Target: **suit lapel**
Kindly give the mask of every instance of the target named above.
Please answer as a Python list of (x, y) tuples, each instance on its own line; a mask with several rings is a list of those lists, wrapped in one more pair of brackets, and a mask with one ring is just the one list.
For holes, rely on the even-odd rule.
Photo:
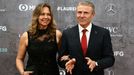
[[(76, 45), (77, 47), (78, 45), (77, 49), (77, 52), (81, 54), (79, 55), (83, 55), (81, 44), (79, 34), (79, 30), (78, 26), (79, 25), (75, 26), (73, 30), (74, 30), (73, 33), (73, 34), (75, 41), (74, 41)], [(79, 37), (79, 38), (78, 39), (78, 37)]]
[(86, 56), (88, 52), (89, 53), (92, 49), (92, 45), (94, 45), (97, 34), (98, 33), (97, 30), (96, 30), (94, 25), (92, 25), (92, 27), (90, 37), (88, 42), (88, 46), (86, 54)]

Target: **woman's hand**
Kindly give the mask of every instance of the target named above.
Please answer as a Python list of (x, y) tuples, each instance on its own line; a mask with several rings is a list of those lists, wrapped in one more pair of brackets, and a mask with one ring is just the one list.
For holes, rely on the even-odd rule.
[(32, 75), (33, 71), (24, 71), (23, 74), (20, 75)]

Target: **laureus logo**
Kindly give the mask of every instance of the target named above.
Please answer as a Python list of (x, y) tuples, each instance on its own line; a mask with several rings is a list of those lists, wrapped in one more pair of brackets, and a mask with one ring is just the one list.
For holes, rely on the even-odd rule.
[(24, 4), (20, 4), (19, 6), (19, 10), (22, 11), (34, 10), (35, 6), (31, 5)]
[(117, 13), (116, 9), (116, 5), (111, 3), (107, 5), (105, 9), (106, 13), (111, 16), (115, 15)]

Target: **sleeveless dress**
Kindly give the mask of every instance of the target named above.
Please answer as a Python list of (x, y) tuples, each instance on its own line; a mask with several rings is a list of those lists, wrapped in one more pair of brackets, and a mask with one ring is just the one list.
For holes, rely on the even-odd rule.
[(50, 41), (49, 37), (45, 36), (47, 35), (46, 30), (38, 30), (38, 34), (40, 34), (35, 38), (30, 38), (29, 33), (28, 31), (28, 45), (27, 49), (28, 55), (28, 59), (26, 67), (27, 72), (28, 71), (33, 71), (33, 74), (31, 75), (59, 75), (59, 68), (57, 64), (56, 55), (56, 54), (58, 50), (58, 48), (56, 40), (56, 35), (55, 38), (53, 41)]

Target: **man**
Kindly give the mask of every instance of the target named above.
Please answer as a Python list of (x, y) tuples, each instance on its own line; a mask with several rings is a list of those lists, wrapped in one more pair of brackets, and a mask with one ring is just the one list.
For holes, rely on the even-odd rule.
[(76, 75), (104, 75), (104, 69), (105, 69), (112, 66), (113, 65), (115, 60), (112, 49), (112, 45), (109, 31), (103, 28), (97, 26), (91, 23), (92, 20), (95, 14), (95, 8), (93, 3), (91, 2), (79, 2), (76, 8), (76, 16), (78, 23), (77, 25), (69, 29), (63, 31), (61, 47), (61, 49), (59, 53), (59, 64), (60, 66), (65, 68), (67, 72), (67, 75), (71, 75), (69, 74)]

